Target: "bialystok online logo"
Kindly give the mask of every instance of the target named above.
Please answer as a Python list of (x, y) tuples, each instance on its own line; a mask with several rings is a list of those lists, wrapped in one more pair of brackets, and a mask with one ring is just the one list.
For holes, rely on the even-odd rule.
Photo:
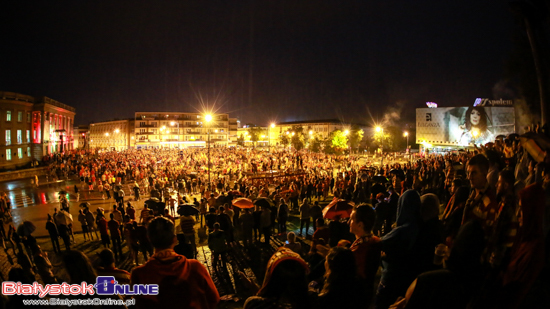
[(12, 282), (10, 281), (2, 282), (2, 295), (35, 295), (41, 298), (47, 296), (70, 295), (113, 295), (117, 294), (122, 295), (158, 295), (159, 291), (157, 284), (150, 284), (144, 285), (140, 284), (130, 285), (119, 285), (113, 276), (97, 276), (95, 285), (84, 282), (80, 284), (70, 284), (66, 283), (58, 284), (48, 284), (43, 286), (37, 282), (30, 284), (23, 284), (19, 282)]

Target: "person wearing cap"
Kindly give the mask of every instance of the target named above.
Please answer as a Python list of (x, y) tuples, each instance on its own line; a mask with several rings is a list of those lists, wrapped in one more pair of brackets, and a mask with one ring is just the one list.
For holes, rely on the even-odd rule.
[(154, 248), (154, 255), (143, 265), (133, 269), (131, 275), (131, 284), (158, 284), (159, 295), (143, 295), (135, 296), (136, 302), (136, 308), (170, 308), (176, 306), (183, 308), (197, 308), (212, 309), (216, 307), (220, 299), (218, 292), (206, 268), (199, 261), (177, 254), (173, 249), (177, 242), (174, 223), (169, 219), (162, 217), (157, 217), (149, 222), (147, 234)]

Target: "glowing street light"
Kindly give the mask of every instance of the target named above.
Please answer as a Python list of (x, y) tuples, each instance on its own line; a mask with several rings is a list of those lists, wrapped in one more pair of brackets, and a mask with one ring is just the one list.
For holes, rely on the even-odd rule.
[(344, 136), (345, 134), (346, 136), (349, 134), (349, 130), (346, 129), (344, 132)]
[(384, 130), (379, 126), (378, 126), (375, 128), (376, 132), (381, 132)]
[(403, 134), (403, 136), (407, 138), (407, 150), (409, 147), (409, 132), (407, 131), (406, 130)]
[(211, 184), (211, 180), (210, 176), (211, 172), (211, 166), (210, 147), (210, 138), (209, 125), (212, 120), (212, 115), (210, 114), (206, 114), (204, 117), (205, 120), (207, 124), (208, 144), (208, 187), (209, 191), (212, 191)]

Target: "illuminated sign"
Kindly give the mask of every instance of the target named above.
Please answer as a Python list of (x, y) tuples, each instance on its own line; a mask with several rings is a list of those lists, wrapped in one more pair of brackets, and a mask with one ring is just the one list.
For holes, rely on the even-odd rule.
[(486, 98), (476, 98), (476, 99), (473, 106), (513, 106), (513, 101), (511, 100), (505, 100), (501, 99), (497, 100), (490, 100)]
[(437, 108), (438, 106), (438, 104), (434, 102), (426, 102), (426, 105), (430, 108)]

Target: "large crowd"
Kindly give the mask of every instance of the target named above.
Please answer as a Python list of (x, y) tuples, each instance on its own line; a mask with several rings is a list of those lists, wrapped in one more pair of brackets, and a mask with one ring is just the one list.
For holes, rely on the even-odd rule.
[[(206, 267), (196, 260), (198, 238), (207, 238), (215, 269), (225, 268), (228, 254), (236, 247), (268, 246), (272, 238), (287, 240), (267, 261), (263, 283), (259, 286), (244, 273), (237, 274), (250, 297), (243, 303), (245, 308), (518, 308), (548, 262), (545, 253), (548, 248), (550, 175), (550, 159), (537, 163), (523, 146), (516, 134), (471, 150), (427, 155), (404, 162), (373, 167), (368, 161), (351, 156), (335, 156), (304, 151), (213, 148), (209, 159), (205, 149), (163, 150), (129, 150), (120, 152), (78, 151), (53, 155), (49, 160), (51, 177), (74, 175), (81, 181), (73, 191), (97, 192), (116, 202), (112, 209), (92, 208), (84, 202), (75, 221), (69, 213), (70, 202), (61, 199), (59, 210), (48, 218), (47, 228), (55, 253), (62, 253), (59, 238), (63, 241), (63, 277), (54, 275), (53, 266), (29, 231), (10, 226), (3, 238), (10, 241), (19, 266), (11, 268), (8, 280), (31, 284), (38, 275), (44, 283), (95, 281), (95, 275), (106, 274), (115, 276), (118, 282), (136, 284), (159, 284), (160, 295), (135, 296), (137, 308), (160, 308), (165, 305), (186, 308), (216, 308), (221, 298)], [(76, 221), (81, 225), (85, 240), (100, 240), (104, 249), (100, 254), (101, 266), (94, 268), (84, 253), (71, 249)], [(135, 201), (145, 201), (139, 214), (121, 187), (128, 183)], [(290, 215), (299, 216), (300, 233), (287, 232)], [(130, 273), (115, 267), (124, 257), (136, 264)], [(14, 308), (20, 306), (20, 296), (4, 300), (4, 305)], [(329, 207), (342, 206), (344, 210), (335, 215), (320, 206), (329, 202)], [(233, 202), (242, 197), (250, 199), (255, 205), (243, 206)], [(158, 199), (153, 203), (145, 202), (146, 196)], [(123, 256), (122, 247), (128, 246), (128, 257)], [(310, 223), (314, 232), (308, 235)]]

